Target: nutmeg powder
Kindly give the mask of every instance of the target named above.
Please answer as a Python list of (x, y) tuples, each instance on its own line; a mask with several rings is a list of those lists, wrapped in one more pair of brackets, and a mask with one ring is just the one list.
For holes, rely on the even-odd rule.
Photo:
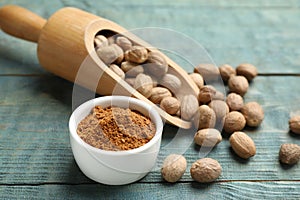
[(126, 109), (118, 107), (113, 107), (103, 108), (100, 106), (95, 106), (92, 110), (90, 114), (79, 123), (77, 129), (77, 133), (83, 141), (95, 147), (100, 149), (113, 151), (128, 150), (137, 148), (147, 143), (154, 137), (156, 129), (154, 123), (147, 117), (136, 111), (132, 110), (128, 108)]

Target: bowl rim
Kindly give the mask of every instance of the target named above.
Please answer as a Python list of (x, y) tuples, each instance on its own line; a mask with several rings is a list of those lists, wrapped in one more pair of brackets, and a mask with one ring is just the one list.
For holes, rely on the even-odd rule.
[[(115, 95), (113, 96), (105, 96), (91, 99), (83, 103), (76, 108), (72, 113), (69, 120), (69, 128), (70, 136), (74, 138), (79, 144), (88, 150), (93, 152), (98, 153), (105, 155), (117, 156), (134, 154), (142, 152), (149, 148), (153, 145), (157, 143), (157, 141), (161, 138), (163, 130), (163, 124), (162, 119), (156, 110), (154, 106), (152, 106), (141, 100), (132, 97)], [(137, 105), (146, 109), (148, 112), (152, 122), (155, 124), (156, 130), (154, 137), (150, 141), (143, 145), (137, 148), (128, 150), (112, 151), (100, 149), (92, 146), (81, 139), (77, 133), (77, 126), (75, 118), (76, 115), (80, 114), (81, 111), (87, 109), (91, 110), (94, 106), (102, 104), (106, 102), (113, 102), (113, 105), (118, 102), (128, 102), (128, 105)], [(138, 111), (140, 109), (134, 109)]]

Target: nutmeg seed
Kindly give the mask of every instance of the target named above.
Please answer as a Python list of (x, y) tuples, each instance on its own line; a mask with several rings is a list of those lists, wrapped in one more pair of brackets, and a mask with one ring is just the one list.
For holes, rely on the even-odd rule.
[(222, 136), (220, 132), (216, 129), (210, 128), (206, 129), (202, 129), (197, 132), (196, 133), (194, 137), (194, 142), (198, 145), (206, 147), (213, 147), (218, 144), (222, 141)]
[(151, 94), (151, 89), (152, 91), (153, 85), (152, 80), (150, 76), (144, 74), (140, 74), (138, 75), (137, 76), (135, 80), (134, 87), (134, 88), (144, 96), (147, 98), (149, 98)]
[(258, 74), (257, 69), (254, 65), (247, 63), (242, 63), (244, 64), (240, 64), (236, 69), (237, 76), (238, 75), (240, 75), (245, 77), (248, 81), (252, 81), (257, 75)]
[(129, 70), (126, 72), (126, 76), (131, 77), (135, 77), (139, 74), (143, 73), (144, 71), (144, 69), (142, 65), (138, 65), (134, 67), (133, 67)]
[(293, 116), (295, 117), (291, 117), (289, 121), (289, 127), (292, 132), (298, 134), (300, 134), (300, 116)]
[(190, 76), (190, 77), (197, 86), (199, 89), (204, 86), (204, 81), (202, 76), (198, 73), (192, 73), (188, 75)]
[(169, 89), (172, 93), (176, 94), (176, 93), (181, 87), (181, 82), (179, 78), (174, 75), (170, 74), (165, 74), (162, 79), (161, 79), (159, 84)]
[(216, 115), (217, 120), (223, 120), (223, 118), (227, 115), (225, 114), (229, 113), (229, 109), (226, 103), (227, 102), (225, 102), (221, 100), (214, 100), (209, 103), (209, 107), (213, 109)]
[(219, 71), (223, 81), (226, 83), (228, 82), (228, 81), (231, 76), (235, 76), (236, 75), (236, 71), (235, 70), (231, 65), (225, 64), (223, 66), (222, 64), (219, 68)]
[(230, 136), (229, 141), (230, 143), (232, 148), (237, 155), (242, 158), (247, 159), (255, 155), (256, 153), (256, 147), (254, 142), (248, 135), (243, 132), (235, 132)]
[(123, 50), (124, 52), (130, 49), (131, 49), (132, 45), (131, 41), (125, 37), (119, 36), (118, 38), (117, 36), (116, 43), (116, 44), (120, 46)]
[(246, 103), (241, 110), (241, 111), (244, 116), (246, 120), (247, 125), (252, 127), (256, 127), (260, 125), (262, 122), (264, 118), (264, 112), (261, 106), (256, 102), (248, 102), (250, 103)]
[(185, 120), (189, 120), (193, 117), (199, 106), (197, 98), (193, 95), (185, 95), (182, 99), (181, 105), (181, 109), (180, 114), (181, 112), (181, 118)]
[(190, 173), (193, 179), (198, 182), (203, 183), (213, 182), (216, 179), (221, 175), (222, 169), (222, 168), (218, 161), (210, 158), (202, 158), (193, 163), (190, 169)]
[(209, 106), (205, 105), (201, 105), (196, 112), (194, 116), (194, 126), (199, 129), (210, 128), (214, 127), (216, 122), (216, 117), (215, 113)]
[(168, 70), (168, 66), (167, 62), (161, 53), (160, 53), (156, 51), (152, 51), (154, 52), (149, 52), (147, 62), (144, 66), (149, 72), (155, 76), (160, 77), (161, 77), (166, 74)]
[(200, 64), (194, 68), (194, 72), (201, 74), (201, 75), (205, 80), (206, 81), (210, 81), (218, 79), (220, 77), (220, 73), (218, 67), (217, 67), (213, 64), (209, 64), (210, 63), (206, 64)]
[(228, 85), (230, 92), (232, 92), (242, 95), (240, 96), (244, 96), (248, 89), (249, 85), (248, 81), (247, 80), (244, 76), (231, 76), (228, 81)]
[(119, 64), (123, 59), (124, 55), (123, 56), (123, 51), (118, 45), (114, 44), (111, 45), (102, 47), (97, 50), (97, 54), (102, 61), (107, 65), (112, 64), (110, 63), (115, 63)]
[(239, 112), (235, 111), (231, 111), (233, 112), (229, 112), (225, 117), (224, 126), (224, 131), (228, 133), (233, 133), (233, 132), (242, 130), (245, 127), (246, 123), (245, 117)]
[(244, 105), (244, 102), (242, 97), (238, 94), (234, 93), (230, 93), (230, 95), (229, 93), (226, 99), (226, 102), (231, 112), (232, 111), (237, 111), (241, 110)]
[(298, 163), (300, 159), (300, 146), (296, 144), (282, 144), (280, 148), (279, 155), (279, 159), (282, 163), (292, 165)]
[(167, 181), (173, 183), (178, 181), (183, 175), (186, 170), (187, 164), (186, 160), (182, 155), (172, 154), (168, 156), (167, 156), (164, 161), (161, 169), (161, 173), (163, 178)]
[(147, 60), (148, 56), (148, 52), (146, 48), (141, 46), (132, 46), (132, 48), (126, 51), (125, 54), (125, 60), (131, 62), (139, 64), (143, 63)]
[(102, 35), (97, 35), (94, 40), (94, 44), (96, 49), (102, 48), (103, 47), (108, 46), (108, 41), (106, 37)]
[(172, 97), (166, 97), (161, 100), (160, 107), (168, 113), (172, 115), (177, 113), (177, 112), (180, 108), (180, 103), (176, 98)]
[(215, 95), (216, 94), (216, 90), (213, 86), (209, 85), (206, 85), (201, 88), (200, 89), (198, 96), (198, 99), (200, 103), (204, 103), (205, 104), (211, 101)]
[(151, 96), (150, 96), (149, 100), (156, 104), (159, 104), (163, 98), (167, 97), (171, 97), (172, 95), (170, 91), (166, 88), (162, 87), (154, 87), (151, 92)]

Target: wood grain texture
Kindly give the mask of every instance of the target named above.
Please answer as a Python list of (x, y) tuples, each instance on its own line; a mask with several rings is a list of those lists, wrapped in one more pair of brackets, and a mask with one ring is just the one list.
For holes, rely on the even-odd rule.
[(183, 199), (227, 199), (231, 200), (236, 199), (288, 199), (293, 200), (299, 199), (300, 191), (300, 182), (288, 182), (264, 182), (260, 183), (254, 182), (229, 182), (217, 183), (206, 185), (194, 183), (187, 183), (167, 184), (161, 183), (151, 184), (134, 184), (122, 186), (110, 186), (90, 184), (84, 185), (51, 185), (29, 186), (0, 186), (0, 191), (3, 195), (3, 199), (18, 199), (21, 197), (25, 199), (29, 198), (34, 199), (93, 199), (96, 197), (100, 199)]
[[(151, 2), (145, 1), (130, 1), (125, 3), (121, 1), (110, 2), (106, 1), (102, 2), (101, 7), (97, 1), (77, 1), (73, 0), (49, 1), (45, 1), (43, 6), (28, 4), (26, 0), (15, 1), (15, 3), (32, 10), (37, 10), (37, 13), (46, 18), (64, 6), (75, 6), (114, 21), (126, 28), (131, 29), (145, 27), (158, 27), (169, 28), (184, 34), (194, 39), (206, 48), (211, 55), (216, 64), (228, 63), (235, 66), (242, 62), (250, 62), (258, 66), (260, 73), (300, 73), (299, 66), (299, 59), (300, 52), (298, 46), (299, 36), (298, 31), (300, 27), (298, 20), (300, 16), (299, 2), (295, 1), (257, 1), (245, 2), (233, 1), (229, 4), (224, 1), (214, 1), (210, 2), (193, 0), (187, 1), (172, 2), (168, 1), (164, 2), (156, 1)], [(1, 31), (0, 36), (0, 52), (14, 62), (34, 66), (30, 69), (25, 70), (17, 64), (13, 67), (1, 67), (0, 73), (10, 74), (18, 72), (23, 73), (45, 73), (39, 68), (35, 54), (35, 45), (27, 43), (5, 35)], [(4, 0), (0, 2), (0, 6), (12, 2), (8, 0)]]

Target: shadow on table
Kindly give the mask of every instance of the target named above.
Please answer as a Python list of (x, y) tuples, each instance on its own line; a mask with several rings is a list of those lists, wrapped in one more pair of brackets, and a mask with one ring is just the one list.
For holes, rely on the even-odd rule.
[(73, 108), (71, 109), (78, 107), (78, 106), (86, 101), (99, 96), (93, 92), (84, 88), (80, 86), (76, 86), (76, 93), (74, 96), (73, 91), (74, 83), (68, 81), (59, 77), (52, 75), (49, 75), (51, 74), (39, 77), (38, 76), (34, 82), (33, 87), (32, 89), (34, 93), (38, 95), (45, 94), (50, 96), (56, 100), (67, 106)]
[(288, 133), (290, 137), (292, 137), (294, 139), (300, 140), (300, 134), (297, 134), (291, 131), (288, 132)]
[(22, 41), (18, 41), (19, 44), (16, 46), (9, 44), (14, 42), (17, 39), (13, 39), (9, 37), (2, 37), (0, 43), (0, 53), (1, 73), (4, 74), (44, 74), (45, 70), (39, 65), (36, 53), (36, 50), (37, 46), (30, 42)]
[(228, 147), (230, 152), (231, 158), (238, 162), (238, 163), (245, 164), (249, 163), (251, 159), (252, 158), (246, 159), (240, 158), (234, 151), (231, 147)]

